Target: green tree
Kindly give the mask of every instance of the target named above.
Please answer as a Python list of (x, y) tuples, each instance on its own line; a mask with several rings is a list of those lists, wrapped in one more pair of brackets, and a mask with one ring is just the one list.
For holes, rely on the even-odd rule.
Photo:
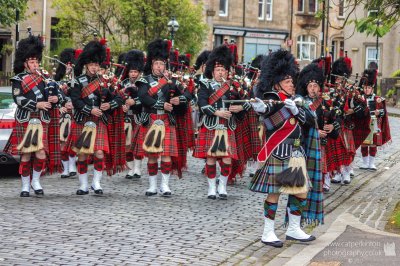
[(14, 24), (16, 23), (16, 10), (19, 10), (20, 14), (20, 20), (22, 20), (24, 16), (25, 12), (27, 8), (27, 0), (0, 0), (0, 25), (6, 26), (9, 27)]
[(156, 38), (169, 38), (169, 33), (167, 29), (167, 23), (173, 16), (178, 21), (180, 26), (178, 31), (175, 35), (174, 42), (176, 47), (179, 47), (182, 52), (188, 52), (194, 54), (200, 50), (207, 31), (207, 26), (202, 20), (202, 5), (195, 5), (189, 0), (154, 0), (150, 1), (142, 0), (77, 0), (73, 1), (69, 0), (54, 0), (53, 5), (57, 10), (57, 17), (61, 19), (56, 28), (66, 34), (73, 33), (75, 39), (78, 43), (86, 40), (95, 32), (102, 36), (107, 38), (114, 53), (134, 48), (145, 49), (148, 42)]
[[(356, 30), (367, 34), (381, 37), (388, 33), (394, 25), (396, 23), (400, 20), (400, 0), (348, 0), (346, 1), (329, 1), (331, 9), (335, 4), (338, 8), (338, 4), (344, 5), (345, 14), (346, 14), (344, 21), (340, 26), (336, 27), (330, 24), (331, 28), (342, 29), (349, 24), (354, 23)], [(370, 14), (369, 16), (356, 17), (353, 19), (350, 18), (355, 14), (356, 9), (360, 7)], [(319, 11), (317, 15), (318, 17), (323, 18), (323, 12)], [(328, 0), (319, 0), (321, 2)]]

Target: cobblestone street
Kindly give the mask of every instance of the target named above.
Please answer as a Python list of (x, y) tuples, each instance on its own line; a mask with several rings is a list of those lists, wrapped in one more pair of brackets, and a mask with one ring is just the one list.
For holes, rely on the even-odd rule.
[[(20, 198), (20, 179), (16, 177), (0, 178), (0, 265), (62, 265), (92, 264), (107, 265), (142, 265), (146, 264), (159, 265), (202, 265), (233, 264), (237, 263), (250, 264), (261, 258), (274, 257), (278, 252), (259, 243), (263, 225), (262, 212), (263, 195), (250, 192), (247, 187), (249, 179), (247, 174), (234, 185), (228, 187), (228, 201), (207, 199), (207, 180), (201, 173), (204, 162), (190, 157), (188, 170), (181, 181), (174, 177), (170, 185), (174, 196), (167, 198), (158, 196), (146, 197), (144, 193), (148, 186), (147, 174), (137, 181), (124, 179), (125, 173), (103, 179), (104, 196), (97, 196), (93, 193), (83, 196), (77, 196), (78, 180), (74, 178), (62, 179), (58, 176), (47, 176), (41, 181), (46, 195), (42, 198), (37, 198), (32, 191), (30, 198)], [(371, 178), (384, 172), (398, 162), (400, 149), (399, 142), (400, 118), (390, 117), (393, 144), (384, 151), (378, 151), (377, 164), (380, 168), (378, 172), (361, 172), (357, 165), (360, 161), (360, 153), (355, 162), (356, 177), (350, 186), (332, 185), (332, 191), (327, 195), (326, 210), (333, 210), (363, 184), (363, 176)], [(286, 197), (282, 197), (277, 219), (282, 222)], [(365, 207), (361, 202), (358, 206), (353, 208), (351, 212), (360, 213)], [(381, 221), (368, 221), (377, 228), (382, 227)], [(141, 170), (145, 172), (145, 162)]]

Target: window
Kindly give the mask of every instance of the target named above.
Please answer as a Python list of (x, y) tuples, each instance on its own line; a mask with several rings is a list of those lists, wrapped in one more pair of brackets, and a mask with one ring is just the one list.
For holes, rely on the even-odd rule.
[(335, 60), (339, 58), (340, 56), (340, 51), (343, 51), (344, 49), (344, 43), (343, 39), (335, 39), (332, 41), (331, 52), (333, 60)]
[(378, 57), (376, 57), (377, 55), (377, 50), (375, 46), (368, 46), (370, 47), (366, 47), (366, 53), (365, 68), (369, 68), (367, 67), (373, 62), (377, 64), (378, 66), (378, 70), (380, 67), (379, 68), (380, 61), (379, 56), (380, 52), (380, 48), (378, 48)]
[(308, 35), (302, 35), (297, 38), (297, 58), (300, 60), (308, 60), (313, 61), (316, 57), (316, 44), (317, 40), (315, 37)]
[(338, 9), (338, 15), (340, 18), (344, 17), (344, 0), (339, 0)]
[(228, 14), (228, 0), (220, 0), (219, 12), (219, 16), (227, 16)]
[(298, 0), (298, 11), (300, 12), (304, 12), (304, 0)]
[(316, 13), (318, 8), (318, 0), (308, 0), (309, 4), (309, 8), (308, 12), (311, 13)]
[(56, 31), (54, 28), (59, 22), (59, 18), (53, 17), (51, 17), (51, 24), (50, 41), (50, 50), (53, 51), (57, 50), (61, 37), (61, 36), (60, 32)]
[(272, 14), (273, 0), (259, 0), (258, 4), (259, 2), (258, 8), (259, 6), (258, 15), (259, 19), (262, 20), (265, 18), (267, 20), (271, 21), (272, 19)]

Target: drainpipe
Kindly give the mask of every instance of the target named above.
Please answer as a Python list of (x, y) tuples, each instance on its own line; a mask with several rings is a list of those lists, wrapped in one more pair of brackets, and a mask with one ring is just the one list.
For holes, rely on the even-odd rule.
[(47, 0), (43, 0), (43, 10), (42, 27), (42, 38), (44, 38), (43, 41), (45, 45), (46, 30), (47, 8)]
[(290, 24), (289, 39), (290, 40), (292, 41), (292, 45), (290, 46), (289, 47), (289, 51), (292, 52), (292, 48), (293, 44), (294, 43), (292, 39), (293, 23), (293, 12), (294, 14), (293, 7), (293, 0), (291, 0), (290, 15)]
[[(245, 23), (246, 16), (244, 15), (246, 14), (245, 10), (246, 4), (246, 0), (243, 0), (243, 23), (242, 21), (243, 26), (241, 27), (245, 28), (246, 24)], [(243, 36), (242, 36), (242, 50), (241, 59), (242, 63), (244, 59), (245, 41), (245, 37)]]

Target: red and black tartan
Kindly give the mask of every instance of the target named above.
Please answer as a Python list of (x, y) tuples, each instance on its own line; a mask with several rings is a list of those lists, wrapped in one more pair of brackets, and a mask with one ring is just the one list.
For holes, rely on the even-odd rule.
[(174, 173), (176, 172), (177, 175), (180, 179), (182, 176), (182, 170), (187, 168), (187, 154), (188, 150), (194, 147), (195, 145), (194, 131), (192, 125), (193, 123), (191, 113), (192, 111), (189, 105), (184, 115), (179, 115), (175, 116), (176, 122), (176, 133), (178, 152), (178, 156), (177, 160), (173, 160), (172, 168)]
[(353, 130), (352, 130), (354, 142), (355, 150), (357, 150), (368, 136), (370, 132), (369, 123), (370, 125), (370, 116), (368, 113), (368, 115), (362, 118), (357, 118), (355, 117), (351, 120), (353, 121), (355, 126)]
[(250, 140), (251, 144), (251, 151), (253, 160), (256, 160), (258, 154), (262, 148), (264, 144), (260, 139), (259, 134), (258, 128), (259, 124), (259, 117), (256, 112), (252, 109), (250, 109), (246, 114), (249, 121)]
[(134, 115), (129, 115), (130, 120), (131, 118), (132, 132), (132, 140), (130, 145), (126, 147), (126, 152), (131, 152), (135, 158), (137, 156), (136, 152), (136, 148), (138, 141), (140, 129), (140, 124), (136, 124), (135, 120), (134, 119)]
[[(215, 130), (209, 130), (203, 125), (200, 129), (198, 133), (198, 136), (196, 140), (196, 145), (193, 153), (193, 157), (205, 159), (208, 157), (213, 157), (208, 155), (207, 154), (207, 153), (211, 146), (213, 141), (214, 135)], [(231, 130), (228, 127), (227, 131), (229, 140), (228, 154), (230, 155), (226, 156), (235, 160), (238, 160), (237, 150), (235, 138), (235, 132)]]
[(107, 132), (109, 143), (109, 148), (110, 152), (105, 156), (105, 168), (107, 171), (108, 175), (112, 175), (116, 173), (124, 171), (126, 168), (126, 138), (124, 128), (124, 120), (125, 114), (123, 111), (122, 106), (114, 110), (108, 118)]
[(321, 158), (320, 163), (321, 161), (321, 168), (320, 166), (321, 171), (323, 174), (328, 173), (326, 150), (326, 145), (320, 145), (321, 154)]
[(58, 108), (54, 108), (49, 111), (50, 117), (50, 121), (49, 125), (48, 134), (49, 154), (51, 155), (48, 159), (49, 163), (48, 164), (48, 170), (50, 174), (62, 172), (61, 155), (60, 129), (60, 122), (59, 124), (60, 116), (60, 112)]
[[(326, 158), (327, 170), (328, 172), (337, 171), (341, 171), (341, 166), (347, 166), (351, 164), (353, 160), (355, 152), (353, 147), (353, 152), (349, 151), (344, 142), (344, 134), (341, 130), (337, 139), (328, 138), (328, 141), (326, 145), (325, 150), (326, 154), (330, 154)], [(354, 148), (354, 142), (353, 145)]]
[[(20, 123), (16, 120), (15, 125), (8, 142), (4, 149), (4, 152), (9, 153), (15, 155), (22, 155), (21, 151), (17, 150), (17, 146), (22, 142), (25, 132), (29, 124), (29, 120), (28, 122)], [(48, 126), (50, 125), (44, 122), (42, 120), (41, 123), (43, 127), (43, 148), (48, 156), (49, 153), (48, 134)], [(30, 119), (36, 118), (40, 120), (40, 115), (39, 111), (37, 112), (31, 112), (30, 115)]]
[(252, 151), (251, 134), (250, 129), (249, 118), (246, 114), (242, 120), (237, 120), (236, 123), (237, 126), (235, 130), (235, 139), (237, 150), (238, 160), (233, 160), (232, 164), (232, 168), (229, 176), (229, 180), (233, 180), (238, 174), (241, 178), (245, 170), (247, 161), (252, 158)]
[(22, 81), (21, 82), (21, 86), (23, 90), (23, 94), (25, 94), (29, 92), (35, 87), (39, 85), (39, 83), (43, 81), (43, 78), (40, 76), (36, 74), (28, 74), (24, 76)]
[(85, 116), (81, 124), (76, 123), (78, 122), (73, 121), (71, 127), (71, 132), (66, 143), (66, 151), (71, 152), (73, 147), (74, 147), (80, 136), (86, 122), (91, 121), (96, 124), (96, 138), (94, 147), (94, 151), (102, 150), (105, 154), (110, 152), (107, 128), (101, 119), (92, 115), (89, 117)]
[[(140, 127), (138, 139), (135, 151), (138, 156), (155, 157), (163, 156), (178, 157), (178, 148), (176, 136), (176, 130), (175, 126), (170, 124), (168, 114), (150, 114), (148, 126), (141, 125)], [(148, 131), (155, 120), (161, 120), (164, 122), (165, 130), (165, 137), (163, 143), (163, 152), (159, 153), (148, 153), (143, 150), (143, 145), (144, 139)]]

